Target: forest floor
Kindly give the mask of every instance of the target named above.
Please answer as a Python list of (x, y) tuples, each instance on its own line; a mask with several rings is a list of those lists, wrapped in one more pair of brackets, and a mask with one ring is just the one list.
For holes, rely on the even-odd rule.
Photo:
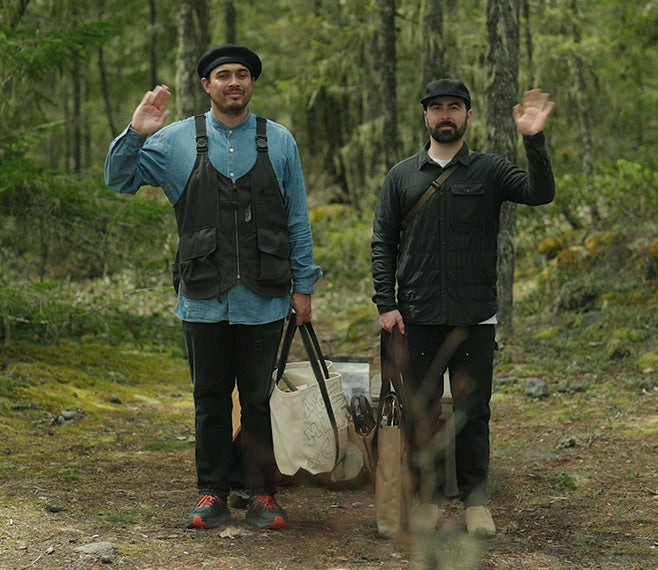
[[(572, 570), (589, 569), (658, 569), (658, 390), (627, 381), (636, 372), (630, 371), (624, 381), (607, 377), (588, 389), (557, 390), (560, 378), (546, 378), (552, 393), (544, 399), (528, 399), (522, 382), (497, 383), (492, 403), (492, 450), (490, 506), (499, 533), (490, 541), (474, 541), (466, 534), (460, 505), (447, 502), (439, 529), (430, 535), (404, 534), (394, 541), (378, 536), (375, 520), (373, 485), (365, 478), (338, 486), (308, 477), (286, 481), (279, 489), (278, 500), (289, 511), (290, 527), (280, 531), (259, 531), (244, 522), (244, 511), (233, 509), (233, 519), (221, 529), (189, 530), (182, 528), (187, 511), (196, 503), (193, 446), (193, 408), (185, 359), (162, 351), (89, 343), (51, 347), (11, 346), (0, 348), (0, 569), (55, 569), (82, 570), (102, 568), (151, 569), (388, 569), (427, 568), (449, 570), (492, 569)], [(108, 550), (86, 555), (84, 548), (108, 542)], [(503, 349), (522, 357), (523, 348), (510, 343)], [(76, 412), (70, 420), (56, 420), (61, 409)], [(579, 378), (570, 378), (570, 386), (578, 386)]]

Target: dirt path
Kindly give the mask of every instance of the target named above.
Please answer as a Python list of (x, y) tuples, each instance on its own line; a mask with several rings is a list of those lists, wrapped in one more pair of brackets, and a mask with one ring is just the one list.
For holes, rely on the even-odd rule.
[[(441, 529), (430, 537), (406, 535), (395, 542), (378, 537), (374, 518), (373, 491), (369, 485), (334, 488), (303, 480), (280, 488), (279, 499), (289, 512), (292, 527), (283, 531), (257, 532), (245, 523), (243, 512), (234, 508), (232, 521), (223, 529), (191, 532), (182, 528), (185, 513), (195, 503), (191, 404), (186, 379), (171, 388), (156, 387), (120, 406), (91, 405), (71, 423), (58, 426), (47, 420), (43, 408), (4, 403), (0, 408), (0, 477), (0, 569), (90, 569), (107, 568), (182, 570), (202, 568), (231, 569), (381, 569), (438, 568), (442, 569), (651, 570), (658, 569), (658, 442), (655, 438), (658, 394), (639, 390), (621, 394), (613, 386), (572, 393), (553, 392), (548, 399), (530, 401), (519, 387), (498, 389), (493, 400), (491, 506), (499, 533), (489, 542), (474, 542), (465, 534), (459, 505), (448, 503)], [(80, 553), (77, 548), (105, 541), (117, 546), (105, 556)], [(56, 378), (35, 387), (43, 393), (54, 383), (60, 395), (71, 391)], [(79, 383), (75, 398), (84, 397)]]

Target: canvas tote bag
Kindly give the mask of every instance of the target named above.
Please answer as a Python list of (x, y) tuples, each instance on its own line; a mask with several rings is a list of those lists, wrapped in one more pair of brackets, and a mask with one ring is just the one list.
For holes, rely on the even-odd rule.
[(400, 397), (403, 378), (396, 362), (395, 354), (402, 348), (402, 339), (395, 328), (392, 334), (382, 331), (381, 342), (381, 373), (382, 381), (376, 437), (377, 462), (375, 472), (375, 511), (378, 534), (391, 539), (407, 528), (409, 520), (409, 510), (413, 487), (411, 472), (409, 467), (408, 446), (405, 431), (404, 405)]
[[(342, 390), (341, 375), (330, 371), (330, 364), (324, 358), (312, 326), (309, 322), (299, 327), (292, 316), (284, 336), (278, 366), (273, 373), (273, 386), (270, 401), (270, 407), (274, 454), (278, 469), (282, 474), (291, 476), (301, 469), (313, 474), (330, 473), (344, 457), (347, 444), (348, 413), (346, 399)], [(294, 334), (298, 328), (309, 360), (300, 362), (288, 363), (288, 358)]]

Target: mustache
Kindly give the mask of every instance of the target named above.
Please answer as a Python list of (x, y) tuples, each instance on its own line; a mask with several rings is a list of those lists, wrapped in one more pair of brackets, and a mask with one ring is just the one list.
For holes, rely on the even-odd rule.
[(443, 121), (437, 125), (437, 127), (448, 126), (453, 128), (457, 128), (457, 125), (454, 123), (450, 121)]

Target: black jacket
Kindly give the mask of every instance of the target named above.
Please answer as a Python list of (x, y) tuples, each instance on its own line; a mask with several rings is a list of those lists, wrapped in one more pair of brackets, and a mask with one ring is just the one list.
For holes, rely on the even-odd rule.
[(443, 169), (428, 157), (426, 148), (393, 167), (386, 177), (375, 213), (372, 242), (372, 263), (375, 292), (373, 299), (381, 313), (399, 309), (405, 321), (421, 324), (437, 324), (469, 326), (486, 320), (496, 314), (496, 281), (497, 239), (501, 204), (505, 201), (534, 205), (546, 204), (553, 200), (555, 193), (554, 179), (543, 132), (524, 139), (528, 163), (528, 173), (495, 155), (475, 152), (470, 155), (466, 143), (450, 163), (460, 165), (403, 230), (401, 224), (405, 215)]

